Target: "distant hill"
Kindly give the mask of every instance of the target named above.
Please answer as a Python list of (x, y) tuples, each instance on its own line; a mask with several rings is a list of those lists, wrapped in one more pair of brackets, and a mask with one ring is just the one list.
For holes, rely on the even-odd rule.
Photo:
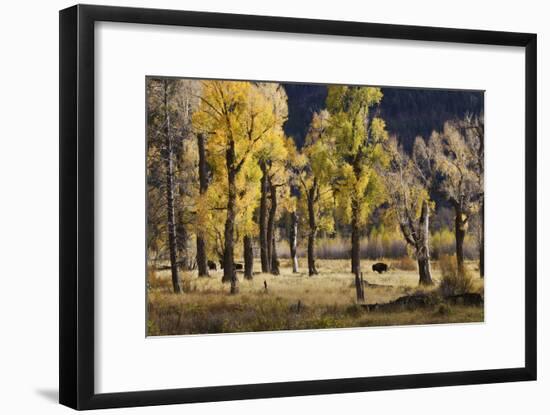
[(313, 113), (319, 111), (324, 108), (327, 92), (327, 87), (322, 85), (300, 84), (282, 84), (288, 96), (288, 110), (289, 116), (287, 121), (284, 126), (285, 133), (289, 136), (293, 137), (298, 147), (302, 147), (310, 124)]
[[(476, 115), (483, 111), (484, 99), (484, 94), (480, 91), (423, 89), (419, 88), (382, 88), (384, 95), (380, 109), (380, 114), (387, 124), (387, 128), (390, 134), (396, 134), (406, 149), (410, 149), (415, 137), (419, 135), (425, 137), (429, 136), (433, 130), (440, 130), (443, 126), (444, 122), (451, 119), (463, 117), (467, 113), (472, 113)], [(297, 145), (302, 147), (313, 112), (318, 111), (324, 107), (328, 87), (322, 85), (300, 84), (283, 84), (288, 97), (289, 117), (284, 127), (286, 134), (294, 137)]]

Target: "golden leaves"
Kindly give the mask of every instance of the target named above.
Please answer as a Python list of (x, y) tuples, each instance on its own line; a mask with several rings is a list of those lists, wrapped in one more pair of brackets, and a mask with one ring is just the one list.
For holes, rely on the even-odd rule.
[(384, 147), (380, 144), (388, 139), (385, 122), (382, 118), (370, 114), (381, 101), (383, 96), (381, 88), (371, 87), (330, 86), (327, 101), (327, 108), (330, 113), (329, 126), (329, 133), (334, 139), (335, 157), (339, 166), (336, 183), (336, 201), (338, 214), (344, 222), (350, 223), (353, 212), (353, 206), (356, 206), (356, 221), (360, 224), (365, 224), (371, 211), (384, 200), (384, 190), (375, 170), (375, 165), (385, 163), (387, 158)]

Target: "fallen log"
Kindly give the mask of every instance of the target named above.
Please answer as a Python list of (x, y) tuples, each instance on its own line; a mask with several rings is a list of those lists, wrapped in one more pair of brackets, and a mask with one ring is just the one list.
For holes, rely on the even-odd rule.
[(484, 301), (482, 296), (478, 293), (463, 293), (465, 294), (452, 295), (445, 297), (445, 301), (451, 304), (456, 305), (482, 306)]
[(408, 295), (400, 297), (393, 301), (386, 303), (362, 304), (360, 305), (368, 311), (385, 311), (412, 310), (422, 308), (432, 308), (438, 305), (443, 304), (475, 306), (483, 306), (483, 298), (481, 294), (477, 293), (467, 293), (442, 297), (432, 294), (420, 293), (418, 294)]

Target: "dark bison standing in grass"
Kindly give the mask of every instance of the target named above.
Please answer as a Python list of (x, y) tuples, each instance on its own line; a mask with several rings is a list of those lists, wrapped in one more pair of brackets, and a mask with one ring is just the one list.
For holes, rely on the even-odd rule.
[(372, 265), (372, 268), (373, 272), (377, 272), (380, 274), (384, 272), (387, 272), (389, 268), (387, 264), (379, 262)]
[[(244, 265), (241, 263), (234, 262), (234, 269), (237, 270), (242, 270), (244, 269)], [(223, 269), (224, 269), (224, 264), (222, 260), (220, 260), (220, 268)]]

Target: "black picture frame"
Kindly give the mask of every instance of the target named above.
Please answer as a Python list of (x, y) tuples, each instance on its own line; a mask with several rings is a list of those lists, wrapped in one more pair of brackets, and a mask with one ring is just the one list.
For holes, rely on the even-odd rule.
[[(537, 380), (536, 314), (537, 244), (536, 202), (537, 138), (537, 38), (535, 34), (321, 20), (167, 10), (81, 5), (77, 5), (60, 11), (60, 275), (59, 402), (75, 409), (91, 409), (278, 397), (490, 383)], [(525, 366), (500, 369), (405, 375), (238, 385), (96, 394), (94, 387), (94, 23), (99, 21), (297, 33), (491, 45), (512, 46), (525, 48), (525, 210)]]

